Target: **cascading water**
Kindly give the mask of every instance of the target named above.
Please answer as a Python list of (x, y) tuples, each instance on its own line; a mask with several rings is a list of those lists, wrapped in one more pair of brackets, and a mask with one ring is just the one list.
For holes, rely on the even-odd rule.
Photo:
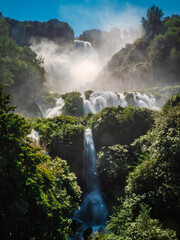
[[(90, 96), (88, 100), (87, 99), (83, 99), (84, 116), (85, 114), (86, 116), (88, 112), (91, 112), (95, 114), (101, 111), (103, 108), (113, 106), (115, 107), (120, 106), (125, 107), (129, 105), (125, 98), (125, 94), (124, 93), (104, 92), (93, 92)], [(131, 92), (135, 106), (143, 108), (148, 108), (154, 110), (159, 110), (159, 109), (156, 105), (156, 101), (153, 95), (147, 96), (149, 95), (133, 92)], [(56, 102), (56, 106), (53, 108), (49, 108), (45, 113), (43, 112), (41, 107), (37, 100), (36, 99), (36, 103), (42, 113), (44, 118), (51, 118), (62, 115), (62, 109), (65, 103), (63, 99), (59, 98)]]
[[(88, 100), (86, 99), (85, 98), (83, 102), (84, 110), (84, 115), (87, 115), (88, 112), (96, 113), (100, 112), (103, 108), (112, 106), (116, 107), (120, 105), (120, 106), (125, 107), (129, 105), (127, 99), (126, 101), (126, 96), (124, 93), (104, 92), (93, 92), (90, 96)], [(132, 92), (130, 93), (132, 98), (135, 106), (143, 108), (148, 108), (154, 110), (159, 110), (158, 106), (157, 108), (155, 99), (153, 95), (148, 96), (145, 94), (138, 93), (134, 92)]]
[(96, 174), (96, 153), (91, 129), (86, 129), (84, 135), (84, 157), (85, 161), (84, 170), (84, 178), (87, 192), (86, 193), (79, 210), (76, 211), (73, 219), (80, 225), (75, 234), (73, 238), (73, 240), (79, 240), (84, 239), (84, 236), (89, 229), (93, 232), (102, 231), (105, 227), (106, 222), (108, 217), (108, 211), (103, 200), (101, 192), (100, 193), (98, 178)]
[(59, 98), (58, 100), (57, 98), (56, 105), (54, 108), (49, 108), (44, 115), (45, 118), (51, 118), (61, 115), (63, 106), (64, 106), (64, 100), (61, 98)]
[(45, 115), (40, 104), (39, 103), (38, 98), (35, 98), (35, 102), (39, 109), (44, 119)]
[(104, 108), (108, 106), (113, 106), (118, 107), (116, 106), (120, 105), (120, 100), (117, 94), (116, 94), (112, 92), (93, 92), (90, 96), (89, 100), (85, 100), (83, 101), (84, 105), (84, 112), (85, 116), (88, 112), (96, 113), (99, 112)]

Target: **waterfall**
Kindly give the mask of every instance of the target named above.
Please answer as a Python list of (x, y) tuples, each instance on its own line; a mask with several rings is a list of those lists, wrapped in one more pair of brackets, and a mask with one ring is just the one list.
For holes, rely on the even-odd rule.
[(49, 108), (44, 115), (46, 119), (47, 118), (51, 118), (61, 115), (63, 106), (64, 106), (64, 100), (61, 98), (59, 98), (58, 100), (57, 98), (56, 105), (54, 108)]
[(149, 96), (145, 94), (137, 93), (133, 93), (134, 95), (134, 100), (136, 104), (136, 106), (144, 108), (148, 108), (154, 110), (159, 110), (159, 109), (156, 105), (156, 101), (153, 95), (149, 95)]
[(35, 145), (39, 145), (39, 141), (40, 141), (38, 132), (33, 129), (32, 129), (30, 134), (26, 136), (30, 138), (31, 138), (33, 142)]
[(112, 92), (93, 92), (90, 96), (89, 100), (86, 100), (86, 98), (83, 102), (84, 108), (84, 115), (87, 115), (88, 112), (97, 113), (101, 111), (104, 108), (108, 106), (112, 106), (117, 107), (119, 104), (120, 106), (120, 100), (117, 94), (116, 94)]
[(83, 50), (86, 49), (84, 50), (91, 49), (92, 49), (92, 46), (90, 42), (86, 41), (78, 40), (74, 40), (74, 44), (76, 49), (80, 49)]
[[(90, 96), (88, 100), (86, 99), (83, 100), (84, 114), (85, 115), (87, 115), (88, 112), (96, 113), (100, 112), (103, 108), (113, 106), (115, 107), (120, 106), (125, 107), (129, 105), (128, 100), (126, 100), (126, 93), (103, 92), (102, 92), (93, 92)], [(155, 99), (153, 95), (147, 96), (149, 95), (134, 92), (130, 92), (131, 96), (133, 101), (133, 103), (136, 107), (147, 108), (154, 110), (159, 110), (158, 106), (157, 108)]]
[(86, 193), (79, 210), (76, 211), (73, 219), (80, 224), (80, 226), (76, 232), (73, 238), (75, 240), (82, 240), (86, 231), (90, 231), (94, 232), (101, 231), (105, 228), (105, 226), (108, 216), (108, 211), (104, 202), (102, 196), (101, 192), (99, 188), (98, 178), (96, 174), (96, 153), (91, 129), (86, 129), (84, 133), (84, 158), (85, 162), (84, 167), (84, 175), (86, 187), (87, 192)]
[(38, 98), (35, 98), (35, 102), (39, 109), (42, 114), (42, 115), (44, 119), (45, 115), (43, 111), (41, 106), (38, 101)]
[(84, 133), (84, 157), (85, 161), (84, 168), (84, 177), (86, 185), (86, 188), (87, 192), (91, 192), (99, 189), (98, 183), (98, 179), (96, 175), (95, 176), (96, 170), (96, 153), (91, 129), (86, 129)]
[[(127, 107), (129, 104), (127, 100), (126, 99), (126, 94), (124, 93), (104, 92), (93, 92), (90, 96), (88, 100), (84, 98), (83, 97), (83, 101), (84, 115), (87, 115), (88, 112), (91, 112), (95, 114), (101, 111), (103, 108), (112, 106), (116, 107), (118, 106)], [(135, 106), (143, 108), (148, 108), (154, 110), (159, 110), (159, 109), (156, 105), (156, 101), (153, 95), (148, 95), (135, 92), (131, 92), (130, 94), (132, 95), (133, 101)], [(59, 98), (56, 102), (56, 106), (54, 108), (50, 108), (44, 113), (36, 98), (36, 103), (38, 106), (44, 118), (51, 118), (62, 115), (62, 109), (65, 103), (63, 99)]]

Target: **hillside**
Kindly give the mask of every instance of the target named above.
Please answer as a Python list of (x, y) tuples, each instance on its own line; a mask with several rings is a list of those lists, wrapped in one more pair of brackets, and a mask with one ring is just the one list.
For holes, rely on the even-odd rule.
[[(159, 23), (154, 20), (150, 21), (149, 17), (145, 20), (144, 27), (144, 33), (143, 37), (138, 39), (132, 44), (128, 44), (112, 57), (101, 72), (92, 86), (106, 90), (124, 90), (141, 89), (149, 87), (163, 87), (167, 85), (176, 85), (180, 83), (179, 75), (180, 71), (179, 67), (180, 63), (180, 15), (174, 15), (163, 19), (160, 16)], [(149, 25), (153, 29), (145, 29), (145, 25)], [(160, 23), (160, 28), (158, 25), (158, 32), (155, 27)], [(151, 36), (149, 32), (152, 32)]]

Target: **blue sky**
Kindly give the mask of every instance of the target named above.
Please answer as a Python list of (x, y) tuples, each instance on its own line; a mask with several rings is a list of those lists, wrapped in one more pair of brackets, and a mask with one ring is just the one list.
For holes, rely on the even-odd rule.
[(84, 1), (76, 0), (7, 0), (0, 0), (0, 10), (5, 17), (10, 17), (21, 21), (26, 20), (30, 20), (47, 21), (51, 19), (56, 18), (62, 21), (68, 22), (69, 24), (74, 30), (76, 36), (80, 35), (84, 30), (96, 28), (103, 30), (108, 30), (113, 27), (118, 27), (123, 30), (130, 28), (138, 28), (140, 21), (141, 17), (145, 15), (148, 8), (154, 4), (162, 9), (166, 16), (174, 14), (180, 14), (180, 0), (173, 0), (169, 1), (165, 0), (131, 0), (127, 1), (121, 0), (82, 0)]

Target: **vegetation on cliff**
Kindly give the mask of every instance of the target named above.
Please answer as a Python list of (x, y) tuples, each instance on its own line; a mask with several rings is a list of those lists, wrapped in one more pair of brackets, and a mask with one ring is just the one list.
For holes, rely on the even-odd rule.
[[(104, 189), (108, 195), (112, 194), (113, 198), (117, 196), (121, 198), (118, 209), (112, 217), (107, 228), (111, 231), (106, 235), (99, 239), (127, 239), (132, 236), (135, 239), (152, 239), (154, 235), (158, 239), (177, 239), (174, 232), (170, 230), (162, 230), (165, 228), (173, 229), (180, 235), (179, 231), (180, 227), (179, 215), (180, 211), (179, 205), (180, 189), (180, 177), (179, 173), (180, 169), (179, 159), (180, 153), (179, 147), (180, 143), (180, 112), (179, 103), (180, 97), (179, 94), (170, 99), (164, 106), (162, 111), (155, 121), (154, 127), (145, 135), (135, 140), (135, 142), (128, 146), (119, 146), (117, 145), (102, 149), (98, 154), (99, 169), (98, 170), (100, 178), (107, 183)], [(106, 188), (107, 184), (111, 186), (111, 190)], [(160, 222), (164, 224), (162, 226)]]
[[(180, 15), (173, 15), (170, 17), (163, 18), (163, 11), (157, 7), (153, 6), (152, 8), (148, 9), (146, 17), (141, 19), (144, 31), (144, 35), (132, 44), (128, 44), (112, 57), (98, 77), (96, 83), (101, 85), (106, 89), (117, 90), (118, 89), (131, 90), (135, 88), (139, 89), (156, 86), (160, 87), (168, 85), (175, 85), (179, 84), (179, 79), (180, 51)], [(111, 83), (109, 83), (109, 79), (111, 79)]]
[(83, 116), (83, 100), (80, 93), (78, 92), (70, 92), (72, 93), (67, 93), (63, 95), (62, 96), (62, 97), (65, 101), (65, 105), (63, 106), (62, 113), (66, 115), (79, 117), (82, 116)]
[(9, 26), (6, 22), (2, 16), (0, 19), (0, 82), (2, 86), (4, 92), (11, 95), (11, 103), (18, 106), (17, 111), (28, 117), (31, 116), (42, 116), (40, 111), (37, 105), (37, 101), (46, 106), (49, 107), (53, 106), (55, 102), (55, 98), (51, 95), (45, 86), (45, 71), (42, 66), (43, 60), (36, 55), (30, 48), (26, 47), (18, 47), (14, 40), (8, 37), (8, 32)]
[(44, 153), (41, 148), (36, 148), (32, 146), (30, 140), (27, 135), (30, 131), (30, 126), (24, 118), (14, 113), (14, 108), (8, 105), (9, 101), (8, 97), (4, 96), (0, 88), (0, 186), (1, 190), (0, 195), (0, 219), (1, 223), (0, 230), (2, 239), (62, 239), (67, 239), (67, 235), (71, 221), (70, 220), (74, 211), (78, 206), (80, 199), (81, 191), (77, 184), (75, 175), (71, 173), (65, 161), (59, 158), (52, 159)]
[(118, 108), (112, 107), (108, 107), (102, 110), (100, 113), (93, 115), (89, 122), (93, 132), (93, 135), (96, 148), (98, 149), (104, 146), (112, 145), (117, 144), (128, 144), (132, 143), (135, 139), (144, 134), (151, 128), (154, 121), (153, 116), (153, 111), (146, 109), (138, 108), (131, 106), (124, 108), (120, 107), (116, 107)]

